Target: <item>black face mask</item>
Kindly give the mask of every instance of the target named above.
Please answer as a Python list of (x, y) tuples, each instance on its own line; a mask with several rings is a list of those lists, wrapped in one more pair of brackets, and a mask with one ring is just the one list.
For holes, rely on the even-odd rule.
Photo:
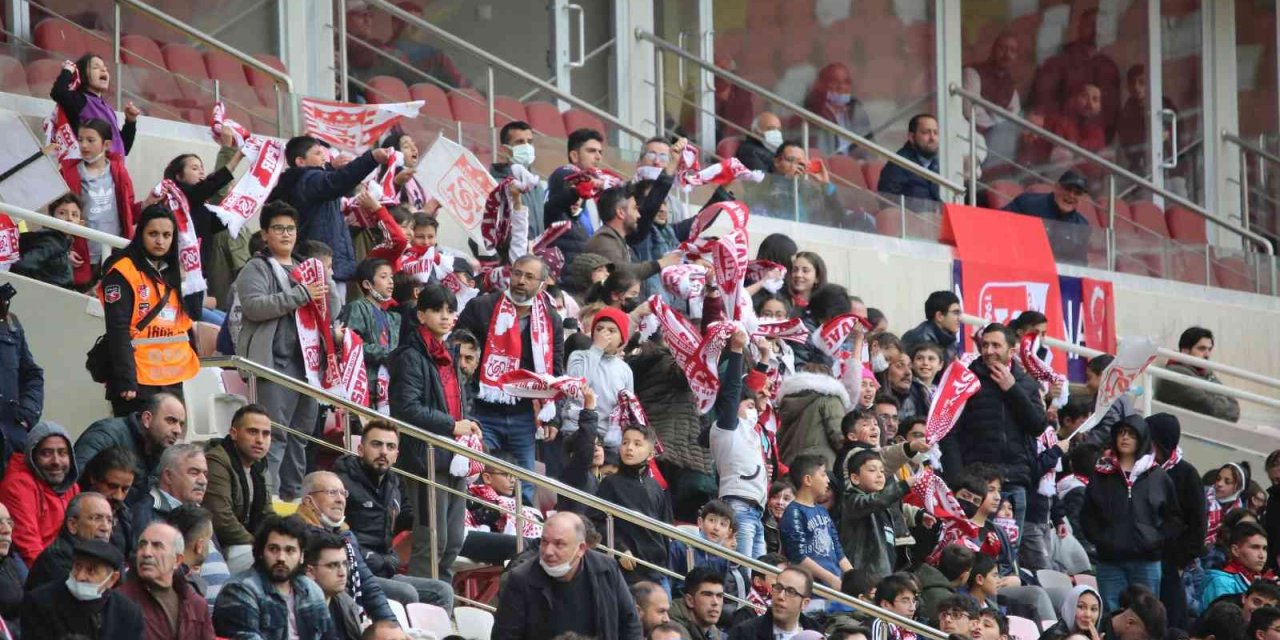
[(629, 313), (633, 312), (640, 304), (639, 298), (633, 298), (624, 300), (621, 304), (621, 308), (624, 312)]

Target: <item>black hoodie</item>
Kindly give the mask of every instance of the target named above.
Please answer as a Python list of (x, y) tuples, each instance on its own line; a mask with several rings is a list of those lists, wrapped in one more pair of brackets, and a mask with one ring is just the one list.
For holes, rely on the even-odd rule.
[[(673, 522), (672, 508), (666, 491), (650, 476), (647, 464), (635, 465), (621, 464), (617, 473), (604, 479), (599, 486), (597, 496), (616, 505), (664, 522)], [(658, 566), (666, 566), (668, 551), (666, 540), (661, 534), (616, 518), (613, 524), (616, 550), (630, 552), (633, 556)], [(623, 573), (629, 585), (644, 580), (662, 582), (663, 575), (637, 563), (635, 570)], [(606, 514), (592, 508), (589, 515), (599, 533), (607, 539)]]
[[(1176, 540), (1182, 529), (1182, 518), (1173, 481), (1153, 458), (1147, 422), (1141, 416), (1129, 416), (1112, 431), (1112, 447), (1099, 461), (1094, 478), (1087, 487), (1082, 517), (1085, 537), (1095, 545), (1099, 562), (1160, 561), (1165, 543)], [(1117, 437), (1126, 427), (1135, 431), (1138, 437), (1137, 460), (1131, 472), (1123, 472), (1113, 454)]]
[(1206, 512), (1206, 499), (1200, 473), (1186, 458), (1182, 457), (1179, 447), (1180, 437), (1180, 424), (1177, 417), (1167, 413), (1158, 413), (1147, 417), (1146, 421), (1151, 433), (1151, 438), (1157, 450), (1157, 459), (1166, 460), (1176, 451), (1180, 460), (1164, 469), (1174, 485), (1179, 509), (1184, 516), (1182, 529), (1171, 544), (1166, 545), (1164, 560), (1181, 570), (1203, 553), (1207, 526), (1206, 519), (1194, 516)]

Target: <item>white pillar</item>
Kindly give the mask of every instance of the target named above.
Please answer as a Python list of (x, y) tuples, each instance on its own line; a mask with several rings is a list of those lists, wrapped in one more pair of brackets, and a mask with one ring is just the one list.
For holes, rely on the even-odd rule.
[(279, 17), (282, 28), (283, 39), (280, 45), (282, 60), (288, 69), (294, 83), (295, 91), (301, 96), (309, 96), (327, 99), (334, 99), (337, 82), (335, 50), (336, 37), (333, 26), (333, 0), (313, 0), (308, 2), (279, 2)]
[[(614, 0), (614, 34), (617, 39), (611, 88), (617, 104), (617, 117), (637, 130), (658, 133), (660, 128), (656, 118), (656, 92), (651, 84), (655, 79), (654, 48), (652, 43), (635, 39), (636, 30), (654, 32), (654, 0)], [(619, 142), (631, 150), (638, 150), (641, 142), (625, 135)], [(666, 75), (672, 78), (675, 72), (673, 64)]]
[[(1205, 0), (1202, 4), (1202, 49), (1204, 160), (1205, 205), (1211, 211), (1224, 218), (1240, 222), (1242, 210), (1239, 183), (1241, 169), (1239, 148), (1223, 140), (1222, 133), (1239, 133), (1235, 8), (1234, 3)], [(1238, 242), (1235, 234), (1215, 234), (1212, 224), (1209, 228), (1210, 242)]]
[[(969, 146), (960, 137), (967, 136), (968, 126), (964, 116), (962, 98), (950, 94), (950, 86), (962, 84), (962, 48), (960, 3), (949, 0), (935, 0), (935, 45), (937, 112), (941, 133), (939, 156), (939, 166), (942, 176), (964, 184), (964, 162)], [(943, 202), (963, 202), (958, 194), (948, 196), (948, 189), (942, 188)]]
[[(1162, 46), (1163, 32), (1163, 22), (1161, 18), (1161, 2), (1153, 1), (1147, 3), (1148, 54), (1148, 112), (1147, 116), (1149, 148), (1148, 165), (1151, 169), (1150, 181), (1157, 187), (1163, 189), (1164, 185), (1164, 171), (1162, 167), (1164, 156), (1162, 107), (1163, 103), (1163, 50)], [(1159, 206), (1164, 206), (1164, 197), (1158, 194), (1152, 194), (1152, 200)]]

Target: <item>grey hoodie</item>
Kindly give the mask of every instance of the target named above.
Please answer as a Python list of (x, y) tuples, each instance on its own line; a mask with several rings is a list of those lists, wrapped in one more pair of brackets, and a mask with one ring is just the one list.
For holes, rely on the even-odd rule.
[(29, 431), (25, 453), (25, 459), (33, 474), (47, 484), (50, 484), (36, 464), (34, 458), (34, 452), (41, 442), (50, 436), (60, 436), (66, 440), (70, 459), (68, 471), (63, 480), (57, 485), (50, 485), (55, 494), (62, 495), (76, 483), (79, 476), (79, 469), (74, 456), (71, 453), (73, 442), (65, 428), (58, 424), (50, 421), (40, 421)]

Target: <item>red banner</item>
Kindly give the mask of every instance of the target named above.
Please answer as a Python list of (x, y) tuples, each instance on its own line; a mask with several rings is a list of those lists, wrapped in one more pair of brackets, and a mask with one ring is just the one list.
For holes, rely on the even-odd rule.
[(1085, 345), (1107, 353), (1115, 353), (1117, 349), (1117, 337), (1115, 331), (1115, 311), (1113, 286), (1111, 282), (1090, 278), (1081, 278), (1082, 293), (1081, 298)]
[[(1023, 311), (1036, 309), (1048, 318), (1048, 336), (1065, 340), (1062, 308), (1056, 264), (1041, 220), (1034, 217), (974, 207), (944, 204), (941, 241), (954, 244), (961, 264), (963, 298), (962, 304), (964, 312), (992, 322), (1008, 323)], [(1059, 373), (1065, 375), (1067, 359), (1065, 355), (1053, 359), (1053, 367)], [(969, 329), (964, 332), (965, 350), (973, 350)]]

